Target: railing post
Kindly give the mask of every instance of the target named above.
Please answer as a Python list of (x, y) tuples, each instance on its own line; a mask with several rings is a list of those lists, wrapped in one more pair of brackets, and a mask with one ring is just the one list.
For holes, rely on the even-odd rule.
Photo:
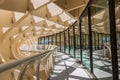
[(119, 72), (118, 67), (118, 59), (117, 50), (117, 46), (116, 33), (116, 24), (115, 20), (116, 22), (115, 15), (115, 0), (108, 0), (109, 2), (109, 17), (110, 29), (110, 33), (111, 47), (112, 61), (112, 70), (113, 76), (113, 80), (119, 80), (118, 74), (119, 76), (118, 70)]
[(88, 20), (89, 32), (89, 42), (90, 54), (90, 70), (92, 74), (93, 72), (93, 63), (92, 50), (92, 34), (91, 21), (91, 7), (89, 5), (88, 10)]

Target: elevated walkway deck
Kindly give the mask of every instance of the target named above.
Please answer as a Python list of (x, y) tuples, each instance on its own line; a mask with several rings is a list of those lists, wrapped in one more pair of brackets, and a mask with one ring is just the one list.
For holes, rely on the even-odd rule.
[(49, 80), (96, 80), (94, 76), (91, 74), (90, 73), (85, 66), (82, 65), (79, 60), (76, 59), (71, 57), (72, 56), (67, 55), (63, 53), (57, 52), (55, 56), (55, 65), (53, 71)]

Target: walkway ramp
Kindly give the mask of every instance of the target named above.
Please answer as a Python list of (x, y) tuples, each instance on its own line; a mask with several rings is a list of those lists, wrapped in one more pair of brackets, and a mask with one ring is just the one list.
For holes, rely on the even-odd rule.
[(82, 65), (79, 60), (76, 59), (71, 57), (72, 56), (67, 55), (63, 53), (57, 52), (55, 56), (55, 65), (53, 71), (49, 80), (96, 80), (94, 76), (90, 74), (90, 73), (85, 66)]

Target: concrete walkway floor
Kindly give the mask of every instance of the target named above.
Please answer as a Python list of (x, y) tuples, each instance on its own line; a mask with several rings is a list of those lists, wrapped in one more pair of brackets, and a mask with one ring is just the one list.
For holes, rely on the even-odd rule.
[(86, 68), (86, 67), (81, 64), (80, 61), (76, 60), (78, 59), (73, 58), (70, 56), (63, 53), (57, 52), (55, 56), (55, 65), (49, 80), (96, 80), (94, 76), (91, 74), (90, 73)]

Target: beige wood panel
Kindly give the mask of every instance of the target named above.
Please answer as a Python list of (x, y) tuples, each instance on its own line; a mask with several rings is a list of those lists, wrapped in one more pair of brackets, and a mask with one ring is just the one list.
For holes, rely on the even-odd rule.
[(22, 12), (26, 12), (28, 8), (28, 0), (1, 0), (4, 1), (0, 4), (0, 8), (3, 9), (14, 11)]
[(12, 24), (13, 15), (12, 11), (9, 11), (0, 9), (0, 27), (8, 27), (12, 25), (13, 23)]

